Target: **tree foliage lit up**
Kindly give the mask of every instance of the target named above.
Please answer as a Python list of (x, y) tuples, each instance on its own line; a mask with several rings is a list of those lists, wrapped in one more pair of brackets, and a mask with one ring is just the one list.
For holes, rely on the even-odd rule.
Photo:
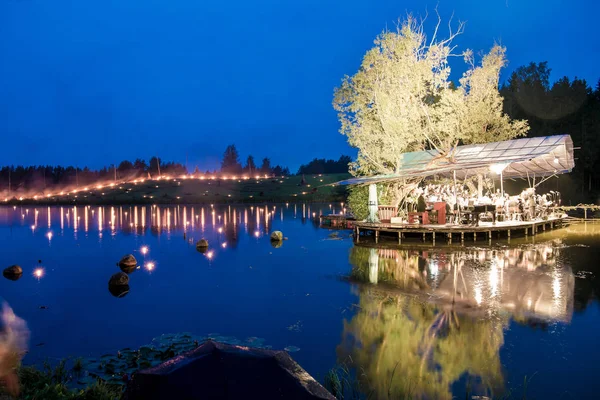
[[(512, 121), (503, 111), (503, 100), (498, 91), (499, 74), (506, 61), (504, 47), (495, 44), (478, 65), (471, 49), (457, 54), (454, 39), (463, 32), (464, 25), (459, 23), (454, 32), (451, 28), (447, 38), (440, 38), (440, 19), (430, 39), (426, 35), (422, 24), (411, 16), (400, 22), (396, 31), (385, 31), (376, 38), (374, 47), (367, 52), (357, 73), (344, 78), (341, 86), (335, 90), (334, 107), (338, 112), (341, 125), (341, 133), (347, 136), (349, 144), (358, 149), (358, 160), (352, 165), (351, 172), (356, 175), (399, 172), (399, 157), (403, 152), (434, 149), (448, 155), (457, 144), (480, 143), (505, 140), (524, 135), (528, 129), (527, 121)], [(461, 56), (465, 60), (466, 68), (457, 86), (451, 81), (449, 59), (454, 55)]]

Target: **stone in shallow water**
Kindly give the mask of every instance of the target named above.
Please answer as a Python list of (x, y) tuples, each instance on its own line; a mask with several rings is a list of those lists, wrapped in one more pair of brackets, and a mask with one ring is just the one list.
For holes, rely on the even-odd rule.
[(137, 261), (133, 255), (132, 254), (128, 254), (128, 255), (123, 256), (119, 262), (118, 265), (121, 269), (135, 269), (137, 265)]
[(273, 231), (270, 236), (270, 240), (273, 241), (282, 241), (283, 239), (283, 235), (281, 231)]
[(123, 272), (118, 272), (111, 276), (109, 280), (109, 286), (128, 285), (129, 281), (129, 279), (128, 275)]
[(138, 267), (134, 266), (120, 266), (121, 270), (126, 273), (129, 274), (133, 273), (136, 269)]
[(114, 297), (121, 298), (125, 296), (129, 293), (130, 289), (129, 285), (109, 285), (109, 291)]
[(11, 280), (15, 281), (21, 278), (23, 273), (23, 272), (22, 268), (18, 265), (13, 265), (3, 270), (3, 276), (8, 279)]
[(200, 239), (196, 244), (196, 246), (197, 250), (202, 251), (202, 252), (207, 250), (205, 249), (208, 249), (209, 245), (208, 241), (205, 239)]
[(114, 296), (119, 298), (123, 297), (129, 293), (129, 278), (127, 274), (123, 272), (119, 272), (111, 276), (109, 280), (108, 287), (110, 293)]

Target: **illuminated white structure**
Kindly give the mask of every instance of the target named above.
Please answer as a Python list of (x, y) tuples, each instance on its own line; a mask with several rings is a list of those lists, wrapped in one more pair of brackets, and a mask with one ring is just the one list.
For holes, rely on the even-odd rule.
[(456, 178), (463, 179), (467, 176), (480, 175), (485, 175), (491, 172), (501, 173), (503, 178), (541, 178), (570, 172), (574, 168), (573, 143), (570, 135), (555, 135), (555, 136), (524, 138), (498, 142), (458, 146), (446, 154), (442, 154), (437, 150), (429, 150), (400, 154), (400, 168), (397, 173), (367, 177), (360, 177), (338, 182), (338, 184), (368, 184), (410, 178), (424, 177), (436, 175), (451, 178), (456, 174)]

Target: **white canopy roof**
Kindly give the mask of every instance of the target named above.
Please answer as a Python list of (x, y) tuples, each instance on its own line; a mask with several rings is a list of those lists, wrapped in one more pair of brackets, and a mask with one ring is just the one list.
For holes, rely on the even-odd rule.
[(439, 151), (433, 150), (405, 153), (401, 155), (400, 166), (400, 172), (393, 174), (380, 175), (369, 177), (360, 177), (338, 182), (343, 185), (373, 183), (406, 178), (432, 176), (434, 175), (452, 177), (455, 171), (458, 178), (462, 178), (476, 174), (487, 174), (494, 171), (501, 172), (505, 178), (521, 178), (550, 176), (555, 174), (570, 173), (574, 166), (573, 143), (570, 135), (556, 135), (554, 136), (526, 138), (482, 144), (477, 144), (458, 146), (448, 155), (440, 155)]

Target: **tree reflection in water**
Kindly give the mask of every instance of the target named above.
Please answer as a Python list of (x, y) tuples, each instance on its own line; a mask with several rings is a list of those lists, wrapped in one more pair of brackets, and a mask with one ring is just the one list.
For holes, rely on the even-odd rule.
[(572, 315), (574, 278), (570, 268), (557, 263), (558, 244), (551, 242), (527, 247), (488, 249), (437, 249), (433, 251), (356, 247), (351, 250), (350, 261), (353, 266), (350, 279), (357, 284), (359, 299), (358, 312), (344, 326), (342, 342), (338, 347), (338, 359), (355, 368), (360, 385), (375, 398), (395, 398), (400, 397), (442, 399), (452, 399), (452, 384), (466, 377), (473, 393), (498, 396), (503, 390), (503, 375), (499, 352), (504, 342), (504, 331), (511, 317), (522, 324), (537, 321), (569, 321)]

